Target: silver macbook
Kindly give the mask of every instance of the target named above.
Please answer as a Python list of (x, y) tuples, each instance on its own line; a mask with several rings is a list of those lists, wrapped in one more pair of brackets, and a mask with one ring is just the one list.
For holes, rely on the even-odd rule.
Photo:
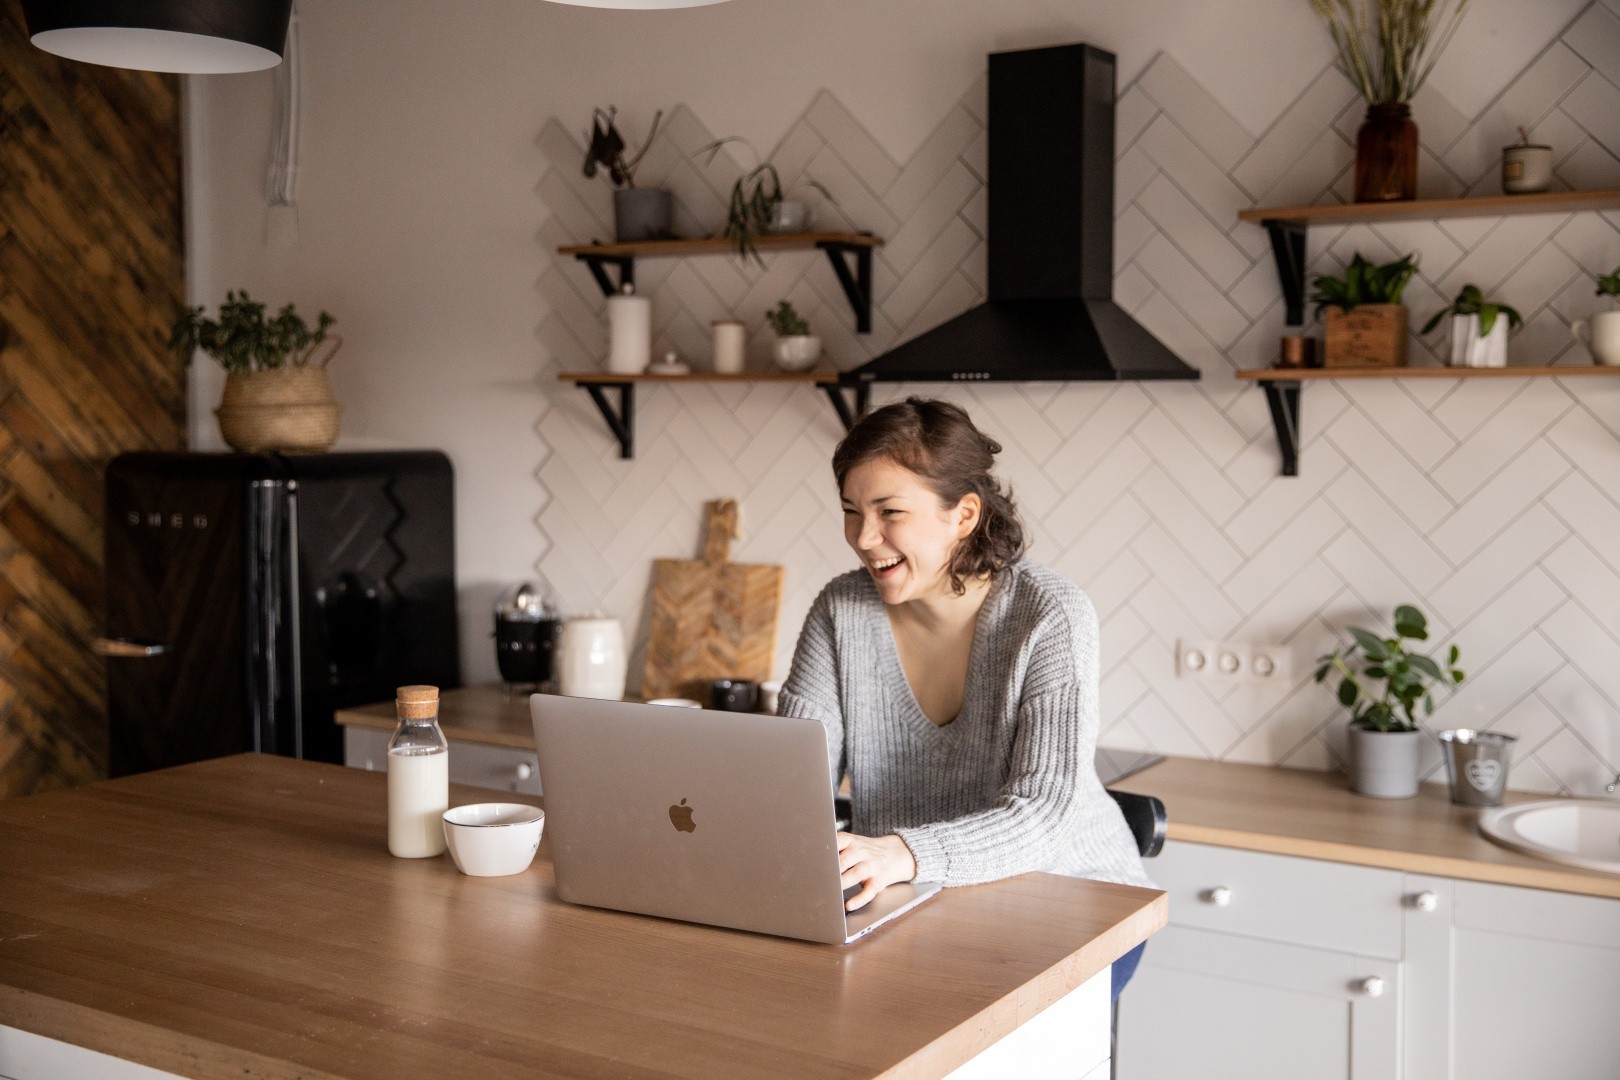
[(824, 727), (811, 720), (535, 694), (530, 703), (558, 897), (568, 902), (827, 943), (851, 942), (938, 892), (938, 883), (892, 884), (858, 912), (844, 912)]

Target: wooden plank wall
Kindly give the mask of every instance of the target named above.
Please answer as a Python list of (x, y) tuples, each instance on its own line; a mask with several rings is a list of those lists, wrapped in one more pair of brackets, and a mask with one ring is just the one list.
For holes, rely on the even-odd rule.
[(102, 476), (107, 460), (124, 450), (184, 448), (185, 388), (183, 367), (163, 345), (184, 298), (178, 77), (119, 70), (57, 59), (29, 45), (17, 0), (0, 0), (0, 797), (67, 786), (106, 775), (107, 744), (105, 664), (90, 651), (104, 618)]

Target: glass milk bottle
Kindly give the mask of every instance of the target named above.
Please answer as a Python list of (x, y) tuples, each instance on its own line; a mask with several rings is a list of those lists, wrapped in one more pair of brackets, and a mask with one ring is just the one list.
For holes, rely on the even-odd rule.
[(416, 685), (399, 687), (396, 701), (398, 724), (388, 744), (388, 845), (391, 855), (404, 858), (436, 857), (445, 850), (442, 816), (448, 807), (448, 744), (437, 722), (439, 690), (435, 686)]

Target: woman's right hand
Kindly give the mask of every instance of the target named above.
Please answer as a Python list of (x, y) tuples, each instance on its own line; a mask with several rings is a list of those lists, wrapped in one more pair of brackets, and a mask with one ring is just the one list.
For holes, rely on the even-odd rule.
[(916, 873), (915, 859), (906, 844), (896, 835), (874, 838), (841, 832), (837, 834), (842, 889), (859, 884), (862, 888), (846, 902), (846, 911), (855, 911), (866, 905), (884, 888), (891, 884), (914, 880)]

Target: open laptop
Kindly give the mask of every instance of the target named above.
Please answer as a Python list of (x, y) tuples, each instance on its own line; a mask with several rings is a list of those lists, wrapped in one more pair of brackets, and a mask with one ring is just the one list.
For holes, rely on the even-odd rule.
[(812, 720), (534, 694), (530, 703), (558, 897), (568, 902), (827, 943), (849, 943), (938, 893), (938, 883), (892, 884), (859, 911), (845, 913), (824, 727)]

